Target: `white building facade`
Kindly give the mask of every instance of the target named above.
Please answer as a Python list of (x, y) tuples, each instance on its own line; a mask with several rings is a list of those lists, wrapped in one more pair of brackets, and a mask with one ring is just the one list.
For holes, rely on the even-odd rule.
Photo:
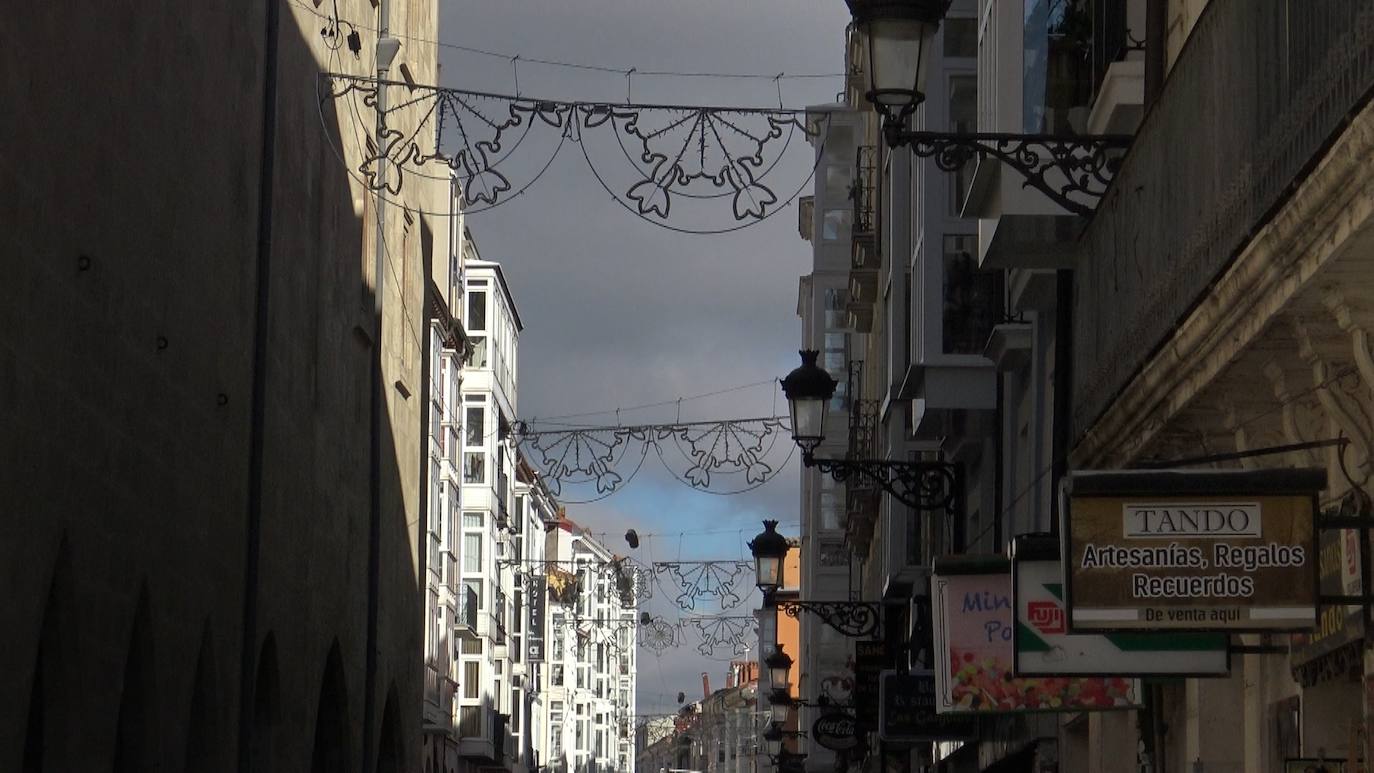
[(548, 660), (541, 703), (547, 713), (547, 737), (539, 758), (552, 770), (592, 773), (599, 771), (629, 771), (634, 769), (634, 725), (636, 677), (635, 628), (638, 622), (633, 583), (617, 583), (616, 557), (598, 541), (564, 517), (550, 530), (546, 544), (546, 564), (549, 568), (548, 627)]

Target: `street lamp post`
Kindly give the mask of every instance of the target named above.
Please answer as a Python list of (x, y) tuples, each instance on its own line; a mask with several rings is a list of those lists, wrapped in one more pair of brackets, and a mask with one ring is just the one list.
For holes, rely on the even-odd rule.
[(774, 652), (763, 660), (769, 671), (769, 680), (770, 688), (775, 691), (781, 690), (786, 691), (790, 684), (790, 669), (794, 662), (792, 658), (784, 652), (783, 648), (780, 644)]
[[(1130, 135), (1077, 135), (982, 133), (949, 133), (908, 130), (905, 124), (924, 100), (924, 88), (935, 34), (951, 0), (846, 0), (856, 29), (866, 37), (869, 85), (865, 96), (883, 118), (883, 137), (890, 148), (906, 146), (918, 157), (933, 158), (942, 171), (956, 171), (975, 158), (994, 157), (1020, 173), (1027, 183), (1070, 211), (1085, 217), (1094, 210), (1073, 197), (1101, 198), (1119, 165), (1119, 151), (1130, 145)], [(1060, 173), (1051, 180), (1046, 175), (1056, 171)]]
[(803, 465), (817, 469), (841, 483), (854, 479), (866, 479), (877, 485), (901, 502), (918, 511), (953, 511), (959, 492), (958, 467), (947, 462), (817, 458), (814, 452), (824, 438), (824, 429), (829, 403), (838, 384), (818, 363), (819, 351), (801, 350), (802, 364), (783, 379), (781, 386), (790, 408), (794, 441), (803, 452)]
[[(776, 532), (777, 520), (764, 520), (764, 531), (748, 543), (755, 557), (757, 586), (763, 593), (765, 610), (777, 610), (795, 619), (804, 611), (811, 612), (832, 628), (848, 638), (860, 638), (877, 634), (881, 624), (881, 608), (877, 603), (852, 601), (816, 601), (778, 598), (778, 589), (785, 584), (783, 559), (786, 554), (787, 539)], [(776, 654), (782, 652), (779, 646)], [(773, 687), (786, 686), (774, 684)]]

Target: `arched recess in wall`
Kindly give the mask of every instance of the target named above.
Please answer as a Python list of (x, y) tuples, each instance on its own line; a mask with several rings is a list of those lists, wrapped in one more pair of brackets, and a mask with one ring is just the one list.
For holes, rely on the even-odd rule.
[(399, 708), (396, 688), (393, 682), (388, 691), (378, 739), (378, 761), (375, 773), (402, 773), (402, 751), (399, 730)]
[(220, 694), (218, 690), (210, 624), (208, 618), (203, 625), (201, 640), (189, 707), (184, 773), (196, 773), (225, 770), (223, 734), (224, 722), (222, 718)]
[(277, 736), (280, 723), (280, 697), (279, 674), (274, 633), (269, 633), (261, 646), (257, 663), (253, 700), (253, 717), (250, 756), (250, 770), (254, 773), (269, 773), (273, 772), (278, 747)]
[(157, 697), (152, 627), (148, 590), (146, 580), (140, 586), (135, 607), (121, 685), (120, 702), (117, 716), (113, 766), (114, 773), (141, 773), (157, 768), (159, 764), (158, 744), (161, 737), (155, 702)]
[(339, 644), (336, 637), (327, 656), (322, 678), (317, 708), (311, 773), (334, 773), (349, 769), (348, 760), (347, 715), (348, 699)]
[(73, 570), (69, 541), (64, 533), (58, 544), (38, 634), (38, 644), (31, 681), (20, 771), (24, 773), (41, 773), (45, 768), (51, 770), (65, 763), (55, 759), (61, 747), (50, 737), (64, 727), (71, 727), (74, 719), (70, 714), (80, 692), (75, 664), (80, 662), (79, 628), (73, 624), (73, 615), (76, 608)]

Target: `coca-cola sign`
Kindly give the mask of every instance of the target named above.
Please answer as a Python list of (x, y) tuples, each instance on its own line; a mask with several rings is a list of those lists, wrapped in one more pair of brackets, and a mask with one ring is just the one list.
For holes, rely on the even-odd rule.
[(840, 713), (826, 714), (817, 719), (812, 728), (812, 739), (822, 746), (833, 751), (847, 751), (857, 746), (859, 741), (855, 719), (852, 715)]

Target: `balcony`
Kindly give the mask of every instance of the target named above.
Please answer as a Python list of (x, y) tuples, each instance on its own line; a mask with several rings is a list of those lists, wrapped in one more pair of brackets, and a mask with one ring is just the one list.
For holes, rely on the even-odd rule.
[(459, 738), (459, 752), (461, 756), (482, 764), (502, 765), (505, 757), (506, 739), (509, 735), (505, 723), (505, 717), (494, 710), (485, 698), (481, 705), (467, 705), (460, 707)]
[(848, 298), (846, 309), (849, 315), (850, 326), (861, 332), (871, 332), (873, 321), (873, 309), (879, 293), (879, 271), (881, 260), (877, 237), (877, 224), (880, 204), (878, 191), (879, 173), (877, 166), (878, 153), (876, 146), (864, 145), (856, 148), (856, 160), (852, 181), (848, 195), (853, 208), (851, 236), (851, 262), (848, 280)]
[(904, 377), (897, 397), (919, 401), (913, 416), (912, 436), (921, 440), (984, 432), (980, 425), (996, 406), (996, 371), (994, 363), (984, 355), (994, 327), (1007, 317), (1004, 272), (979, 270), (973, 254), (974, 236), (947, 234), (942, 249), (921, 264), (914, 277), (914, 292), (919, 299), (929, 297), (926, 287), (937, 286), (939, 302), (917, 305), (918, 322), (913, 331), (913, 360)]
[(881, 208), (880, 183), (880, 171), (878, 167), (879, 149), (873, 145), (863, 145), (856, 148), (855, 170), (850, 195), (854, 210), (852, 231), (853, 249), (853, 261), (856, 266), (871, 266), (876, 269), (880, 262), (877, 243), (878, 221)]
[(459, 588), (459, 610), (456, 619), (456, 623), (459, 628), (474, 636), (478, 634), (478, 623), (480, 607), (480, 601), (477, 591), (471, 587), (464, 585)]
[[(845, 529), (847, 542), (854, 555), (862, 559), (868, 559), (875, 525), (878, 517), (881, 491), (865, 478), (850, 480), (845, 487), (846, 507)], [(849, 446), (845, 457), (851, 459), (879, 459), (877, 437), (879, 401), (870, 399), (856, 399), (851, 402), (849, 429)], [(851, 362), (851, 387), (857, 395), (863, 365), (859, 361), (857, 369)]]
[(423, 723), (427, 731), (438, 730), (452, 731), (457, 684), (435, 664), (426, 662), (424, 672), (424, 692)]
[(1079, 245), (1075, 293), (1073, 435), (1082, 438), (1141, 370), (1167, 345), (1175, 330), (1296, 191), (1357, 111), (1367, 104), (1374, 89), (1374, 5), (1336, 0), (1313, 0), (1258, 10), (1252, 0), (1212, 0), (1196, 23)]

